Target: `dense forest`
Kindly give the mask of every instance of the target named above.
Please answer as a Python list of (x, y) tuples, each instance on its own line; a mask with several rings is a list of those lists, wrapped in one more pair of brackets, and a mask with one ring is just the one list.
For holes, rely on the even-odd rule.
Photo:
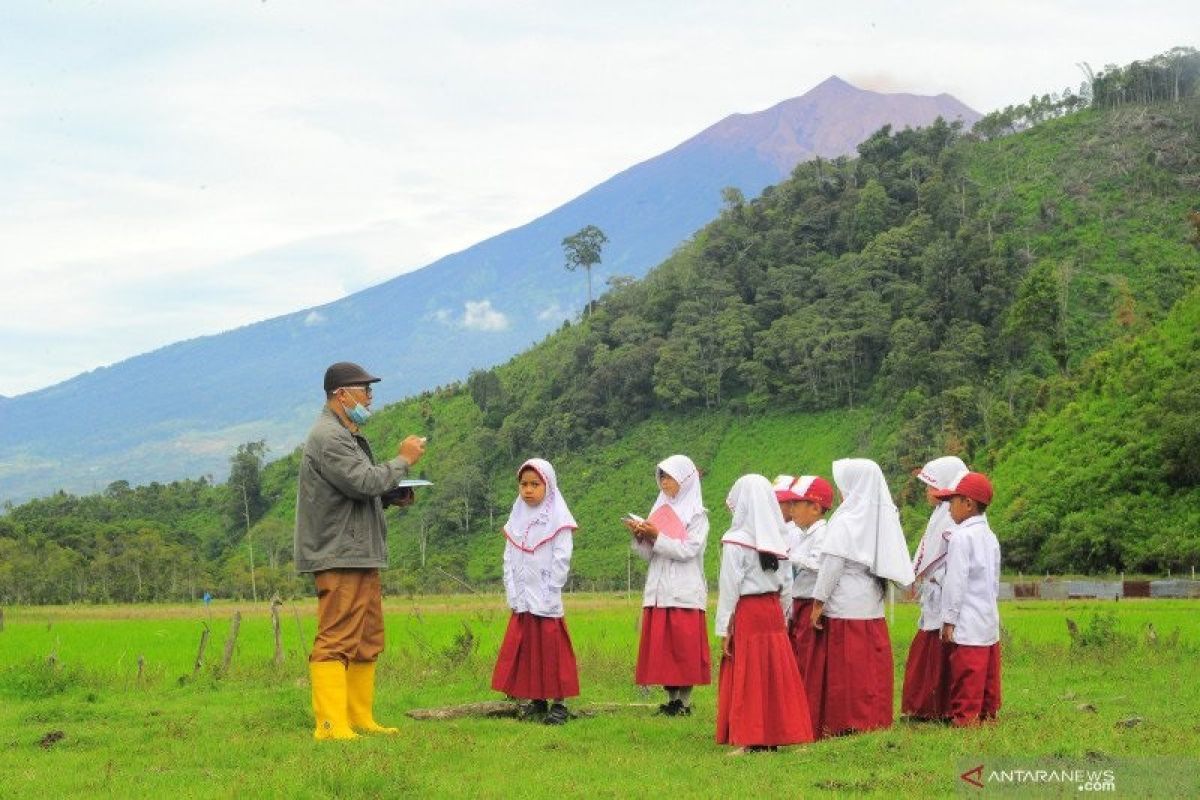
[[(689, 452), (706, 472), (707, 503), (720, 530), (723, 493), (741, 471), (828, 473), (831, 458), (865, 454), (882, 462), (915, 539), (924, 513), (911, 471), (932, 456), (952, 452), (996, 477), (997, 497), (991, 513), (1010, 569), (1094, 572), (1175, 570), (1200, 562), (1200, 333), (1200, 52), (1180, 47), (1154, 59), (1092, 73), (1080, 91), (1048, 94), (988, 115), (969, 132), (941, 121), (922, 130), (880, 130), (860, 146), (858, 158), (809, 161), (755, 199), (727, 190), (723, 212), (642, 281), (616, 279), (583, 316), (508, 363), (380, 411), (366, 427), (378, 453), (389, 453), (409, 431), (430, 434), (430, 455), (420, 468), (438, 484), (409, 511), (391, 512), (392, 590), (444, 589), (495, 582), (499, 574), (496, 532), (513, 498), (511, 470), (527, 455), (551, 457), (581, 526), (574, 569), (576, 586), (623, 586), (636, 575), (612, 520), (653, 500), (653, 463), (673, 451)], [(118, 482), (92, 497), (59, 494), (10, 508), (0, 520), (0, 602), (191, 599), (206, 591), (250, 597), (307, 591), (290, 567), (296, 453), (269, 463), (262, 443), (249, 443), (231, 457), (231, 478), (134, 487)]]

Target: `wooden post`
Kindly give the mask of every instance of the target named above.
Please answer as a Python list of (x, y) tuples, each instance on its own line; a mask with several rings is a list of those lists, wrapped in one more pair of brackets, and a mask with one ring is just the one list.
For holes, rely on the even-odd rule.
[(0, 608), (0, 632), (3, 632), (4, 628), (4, 613), (2, 608)]
[(206, 622), (202, 622), (203, 628), (193, 670), (192, 677), (194, 679), (198, 676), (203, 666), (204, 653), (210, 636), (210, 629)]
[(227, 674), (234, 650), (240, 627), (241, 617), (240, 611), (235, 611), (231, 620), (231, 625), (225, 646), (221, 671), (222, 676)]
[(277, 593), (272, 598), (270, 606), (271, 618), (274, 641), (274, 663), (277, 667), (282, 664), (284, 659), (281, 638), (281, 629), (279, 609), (282, 604), (282, 601)]
[(145, 660), (144, 655), (139, 654), (137, 658), (137, 663), (138, 667), (137, 672), (137, 682), (139, 686), (143, 683)]

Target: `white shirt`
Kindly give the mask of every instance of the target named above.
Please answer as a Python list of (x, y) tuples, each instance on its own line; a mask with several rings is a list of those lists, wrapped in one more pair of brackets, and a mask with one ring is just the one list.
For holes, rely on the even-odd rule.
[(884, 617), (884, 591), (880, 581), (870, 571), (866, 565), (826, 553), (821, 561), (813, 597), (824, 604), (824, 613), (827, 617), (841, 619), (876, 619)]
[(687, 538), (681, 541), (662, 534), (656, 537), (653, 545), (632, 539), (632, 548), (649, 563), (643, 598), (643, 607), (668, 607), (705, 609), (707, 604), (707, 585), (704, 574), (703, 559), (709, 528), (707, 515), (700, 513), (695, 515), (687, 527)]
[(719, 637), (727, 636), (731, 620), (740, 596), (775, 593), (780, 596), (781, 612), (785, 620), (790, 605), (791, 568), (785, 559), (779, 559), (779, 569), (768, 573), (761, 568), (758, 552), (751, 548), (735, 544), (724, 544), (718, 586), (719, 591), (714, 634)]
[(573, 546), (572, 530), (564, 529), (529, 553), (515, 546), (507, 538), (503, 559), (503, 574), (508, 603), (512, 610), (519, 613), (526, 612), (539, 616), (556, 618), (564, 615), (561, 593), (568, 577)]
[(947, 552), (945, 575), (942, 582), (941, 619), (942, 623), (955, 625), (954, 642), (961, 645), (988, 646), (999, 641), (999, 625), (998, 602), (1001, 554), (997, 539), (983, 516), (973, 516), (951, 529)]
[(795, 598), (807, 599), (812, 597), (815, 589), (821, 556), (821, 546), (826, 524), (826, 519), (819, 519), (807, 529), (801, 528), (794, 523), (788, 523), (789, 531), (788, 543), (789, 549), (789, 558), (793, 571), (793, 583), (791, 595)]

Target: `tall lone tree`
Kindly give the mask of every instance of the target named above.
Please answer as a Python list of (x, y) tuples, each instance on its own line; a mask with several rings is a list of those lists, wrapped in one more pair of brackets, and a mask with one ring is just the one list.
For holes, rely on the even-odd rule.
[(601, 251), (608, 238), (599, 228), (593, 225), (587, 225), (575, 234), (567, 237), (562, 240), (566, 262), (566, 270), (574, 271), (581, 267), (587, 271), (588, 300), (586, 310), (589, 314), (593, 301), (591, 274), (591, 267), (601, 262)]

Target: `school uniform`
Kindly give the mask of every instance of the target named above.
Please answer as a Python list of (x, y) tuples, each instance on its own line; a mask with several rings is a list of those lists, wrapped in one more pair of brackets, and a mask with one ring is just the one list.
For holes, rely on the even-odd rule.
[(644, 593), (635, 683), (644, 686), (687, 687), (711, 683), (711, 659), (706, 620), (707, 590), (703, 560), (709, 529), (708, 517), (700, 501), (699, 475), (691, 461), (683, 456), (675, 456), (657, 465), (681, 485), (676, 498), (669, 498), (662, 492), (651, 513), (663, 505), (669, 505), (686, 525), (686, 539), (679, 540), (660, 532), (651, 543), (635, 540), (631, 546), (648, 564)]
[[(944, 581), (946, 549), (954, 523), (950, 517), (948, 501), (941, 501), (934, 507), (914, 558), (913, 565), (917, 583), (920, 612), (917, 630), (909, 649), (902, 692), (901, 713), (914, 719), (925, 720), (940, 720), (949, 718), (949, 662), (950, 648), (940, 639), (942, 586)], [(952, 455), (928, 461), (916, 474), (920, 481), (936, 490), (947, 489), (968, 470), (963, 461)]]
[(820, 563), (822, 543), (826, 526), (826, 519), (819, 519), (805, 530), (793, 523), (789, 523), (789, 562), (792, 568), (792, 605), (789, 621), (789, 638), (797, 664), (802, 676), (806, 668), (811, 649), (814, 630), (809, 622)]
[(984, 515), (967, 518), (952, 530), (948, 545), (941, 600), (940, 623), (954, 625), (953, 643), (949, 645), (949, 715), (954, 726), (967, 726), (995, 717), (1001, 705), (1001, 680), (998, 601), (1001, 558), (999, 544)]
[[(768, 481), (760, 475), (747, 475), (736, 481), (727, 501), (733, 512), (732, 529), (722, 538), (722, 555), (715, 629), (717, 637), (729, 637), (732, 656), (722, 656), (719, 672), (716, 742), (743, 746), (772, 746), (811, 742), (813, 735), (807, 701), (787, 636), (784, 607), (790, 598), (791, 569), (787, 561), (783, 520)], [(762, 570), (759, 552), (770, 553), (779, 559), (779, 568), (773, 571)]]
[(512, 612), (493, 672), (492, 688), (516, 698), (539, 700), (573, 697), (579, 695), (578, 668), (564, 617), (562, 590), (568, 578), (573, 545), (573, 533), (577, 526), (558, 490), (553, 466), (541, 459), (532, 459), (521, 466), (518, 475), (529, 466), (537, 471), (547, 488), (545, 499), (535, 508), (531, 508), (518, 496), (504, 530), (506, 540), (503, 558), (503, 574), (508, 604)]
[(912, 569), (897, 512), (878, 464), (865, 459), (843, 459), (833, 463), (833, 476), (845, 499), (828, 521), (813, 598), (824, 605), (822, 629), (815, 630), (804, 676), (815, 733), (820, 737), (885, 728), (892, 724), (894, 679), (891, 645), (884, 613), (884, 585), (889, 580), (906, 585), (912, 582)]

